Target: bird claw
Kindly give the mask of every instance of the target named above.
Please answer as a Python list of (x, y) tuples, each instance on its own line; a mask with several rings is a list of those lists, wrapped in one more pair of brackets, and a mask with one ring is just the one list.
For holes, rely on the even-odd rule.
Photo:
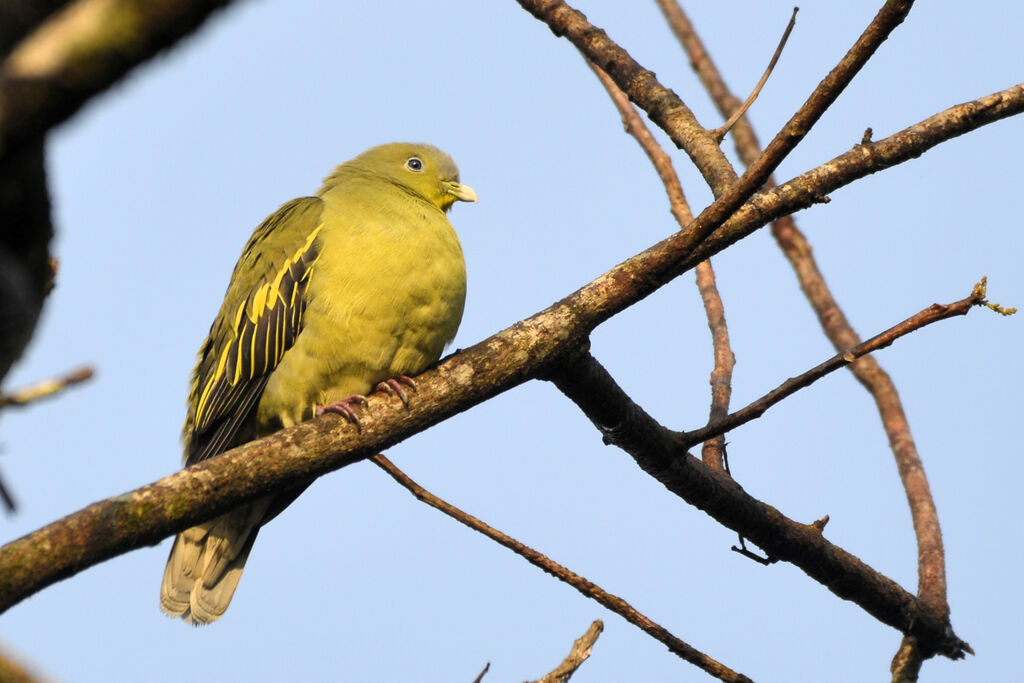
[(377, 384), (375, 390), (382, 391), (390, 396), (397, 396), (402, 402), (404, 407), (408, 410), (409, 406), (409, 402), (408, 395), (403, 385), (407, 386), (414, 391), (418, 390), (418, 386), (412, 378), (402, 375), (401, 377), (388, 379)]
[[(333, 413), (341, 416), (353, 424), (361, 431), (362, 425), (353, 407), (356, 404), (365, 407), (369, 405), (366, 396), (355, 394), (339, 401), (323, 406), (317, 405), (314, 409), (315, 416), (319, 417), (326, 413)], [(403, 375), (397, 378), (393, 378), (380, 382), (375, 386), (375, 390), (382, 391), (390, 396), (397, 396), (407, 410), (409, 406), (409, 399), (406, 386), (414, 391), (419, 389), (414, 380), (407, 376)]]
[(361, 395), (356, 394), (336, 402), (322, 406), (316, 406), (314, 410), (316, 416), (318, 417), (326, 413), (333, 413), (341, 416), (353, 424), (361, 431), (361, 422), (352, 407), (353, 404), (359, 404), (365, 407), (368, 403), (366, 397)]

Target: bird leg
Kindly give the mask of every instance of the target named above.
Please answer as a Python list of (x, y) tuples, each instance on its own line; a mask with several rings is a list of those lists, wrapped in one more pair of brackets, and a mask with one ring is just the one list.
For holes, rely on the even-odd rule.
[(414, 391), (418, 390), (418, 386), (412, 378), (403, 375), (397, 378), (392, 378), (381, 382), (376, 385), (375, 390), (382, 391), (390, 396), (397, 395), (407, 410), (409, 407), (408, 395), (403, 385), (407, 386)]
[(332, 413), (340, 415), (355, 425), (361, 430), (361, 423), (352, 406), (354, 404), (360, 404), (367, 407), (368, 402), (365, 396), (355, 394), (339, 401), (323, 406), (317, 405), (314, 409), (314, 414), (318, 417), (326, 413)]

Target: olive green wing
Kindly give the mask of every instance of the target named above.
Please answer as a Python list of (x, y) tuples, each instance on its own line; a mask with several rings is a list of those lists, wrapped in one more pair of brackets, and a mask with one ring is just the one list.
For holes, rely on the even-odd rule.
[(186, 465), (196, 463), (233, 447), (248, 419), (252, 417), (269, 377), (302, 330), (306, 289), (319, 254), (318, 235), (321, 229), (322, 199), (306, 196), (287, 203), (263, 222), (252, 235), (235, 268), (222, 306), (199, 353), (199, 360), (194, 371), (184, 432)]

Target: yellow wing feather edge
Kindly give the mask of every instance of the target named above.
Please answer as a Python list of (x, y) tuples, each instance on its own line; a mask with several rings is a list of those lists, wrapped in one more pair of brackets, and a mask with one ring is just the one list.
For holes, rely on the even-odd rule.
[[(257, 229), (243, 253), (232, 280), (243, 274), (238, 271), (274, 266), (251, 292), (233, 306), (226, 301), (203, 347), (193, 380), (189, 414), (185, 427), (187, 462), (191, 464), (225, 450), (247, 415), (255, 406), (268, 376), (278, 364), (301, 330), (305, 304), (303, 295), (319, 255), (316, 241), (323, 226), (319, 216), (320, 202), (319, 198), (304, 198), (286, 204)], [(270, 264), (272, 251), (285, 256), (275, 264)], [(309, 230), (295, 230), (303, 221)], [(296, 247), (296, 238), (303, 240)]]
[[(295, 307), (296, 300), (307, 283), (315, 261), (307, 265), (300, 279), (293, 283), (288, 303), (280, 294), (280, 286), (283, 279), (312, 247), (313, 242), (322, 228), (321, 223), (309, 236), (304, 245), (298, 249), (278, 272), (273, 282), (262, 284), (251, 297), (238, 306), (233, 323), (234, 338), (223, 350), (215, 372), (206, 382), (196, 407), (195, 424), (201, 428), (204, 424), (208, 401), (219, 381), (226, 376), (228, 358), (232, 355), (236, 356), (235, 369), (229, 386), (237, 386), (240, 382), (265, 374), (279, 363), (287, 348), (284, 343), (285, 327), (281, 318), (275, 316), (275, 326), (279, 332), (271, 338), (272, 344), (264, 344), (264, 357), (262, 363), (257, 363), (257, 330), (263, 317), (273, 314), (278, 304), (295, 309), (290, 321), (295, 329), (301, 328), (302, 306)], [(240, 352), (244, 349), (243, 342), (246, 336), (250, 337), (249, 353)], [(268, 355), (272, 347), (274, 352), (272, 361)]]

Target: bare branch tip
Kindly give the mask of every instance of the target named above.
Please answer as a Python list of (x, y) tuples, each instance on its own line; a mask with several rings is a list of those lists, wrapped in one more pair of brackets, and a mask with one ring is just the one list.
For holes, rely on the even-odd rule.
[(581, 637), (575, 641), (569, 654), (558, 667), (540, 679), (537, 683), (564, 683), (568, 681), (579, 667), (589, 658), (594, 645), (604, 626), (602, 620), (595, 620)]
[(773, 71), (795, 25), (796, 14), (799, 8), (795, 6), (791, 17), (777, 47), (762, 76), (746, 100), (728, 119), (722, 126), (709, 132), (718, 145), (720, 144), (728, 132), (753, 104)]
[(17, 512), (17, 505), (13, 497), (13, 496), (5, 485), (3, 479), (0, 477), (0, 501), (8, 514), (12, 514)]
[(37, 400), (54, 396), (70, 387), (91, 379), (95, 373), (94, 368), (87, 366), (83, 366), (59, 376), (40, 381), (35, 384), (14, 391), (8, 394), (0, 394), (0, 408), (7, 406), (24, 406)]
[(489, 671), (490, 664), (488, 661), (485, 666), (478, 676), (474, 679), (473, 683), (481, 683), (482, 680), (485, 674)]

